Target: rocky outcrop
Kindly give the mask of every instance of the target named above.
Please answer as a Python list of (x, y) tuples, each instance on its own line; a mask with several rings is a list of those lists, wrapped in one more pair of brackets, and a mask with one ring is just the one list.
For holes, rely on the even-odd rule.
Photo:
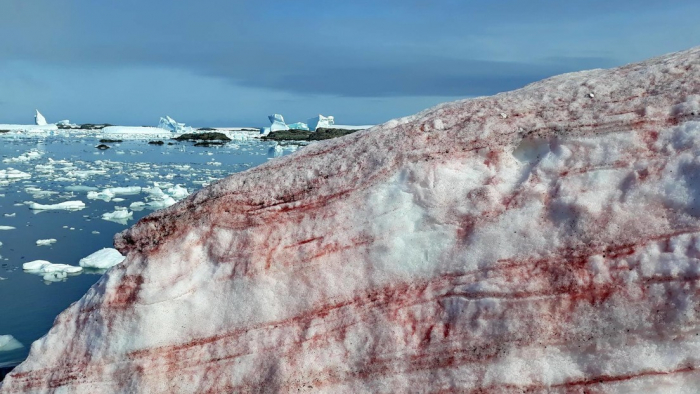
[(84, 297), (61, 314), (49, 334), (33, 344), (29, 358), (7, 377), (0, 392), (146, 392), (317, 392), (340, 393), (376, 392), (567, 393), (692, 392), (700, 390), (700, 295), (700, 67), (700, 48), (610, 70), (597, 70), (554, 77), (513, 92), (441, 105), (419, 114), (312, 146), (213, 184), (168, 209), (150, 215), (116, 238), (115, 244), (127, 260), (109, 271)]

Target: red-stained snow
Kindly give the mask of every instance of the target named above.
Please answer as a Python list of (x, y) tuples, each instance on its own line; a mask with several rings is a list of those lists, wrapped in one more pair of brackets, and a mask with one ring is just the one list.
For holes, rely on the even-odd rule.
[(32, 346), (31, 355), (2, 383), (1, 393), (36, 392), (79, 393), (114, 392), (169, 393), (289, 392), (580, 393), (700, 393), (700, 48), (610, 70), (596, 70), (554, 77), (513, 92), (447, 104), (346, 137), (309, 146), (295, 154), (230, 177), (165, 210), (153, 214), (116, 238), (116, 246), (128, 258), (110, 271), (82, 299), (60, 315), (50, 333)]

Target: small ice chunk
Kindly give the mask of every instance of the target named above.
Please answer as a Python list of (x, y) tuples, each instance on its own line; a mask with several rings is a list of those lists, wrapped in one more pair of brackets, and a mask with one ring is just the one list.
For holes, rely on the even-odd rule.
[(116, 249), (110, 248), (105, 248), (93, 253), (79, 261), (79, 266), (86, 268), (105, 269), (110, 268), (122, 262), (125, 258)]
[(36, 245), (39, 246), (48, 246), (58, 241), (55, 239), (41, 239), (36, 241)]
[(25, 347), (11, 335), (0, 335), (0, 352), (6, 352), (18, 349)]
[(16, 227), (10, 226), (0, 225), (0, 230), (14, 230), (15, 228)]
[(188, 196), (190, 194), (189, 193), (186, 188), (185, 188), (178, 184), (171, 188), (167, 189), (167, 193), (172, 197), (175, 199), (179, 200), (184, 198)]
[(101, 218), (105, 220), (118, 221), (123, 221), (133, 216), (133, 212), (129, 211), (127, 207), (121, 207), (117, 206), (113, 212), (104, 213)]

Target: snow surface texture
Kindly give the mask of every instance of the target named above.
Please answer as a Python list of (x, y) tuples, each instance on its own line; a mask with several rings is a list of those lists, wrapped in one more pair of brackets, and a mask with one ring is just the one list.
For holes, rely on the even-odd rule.
[(321, 142), (211, 185), (169, 208), (152, 214), (114, 240), (125, 261), (108, 271), (88, 293), (59, 316), (49, 334), (32, 345), (30, 357), (7, 377), (0, 392), (94, 393), (99, 392), (306, 392), (349, 393), (372, 392), (571, 393), (696, 393), (700, 391), (700, 199), (700, 48), (610, 70), (597, 70), (554, 77), (513, 92), (447, 104), (338, 139)]

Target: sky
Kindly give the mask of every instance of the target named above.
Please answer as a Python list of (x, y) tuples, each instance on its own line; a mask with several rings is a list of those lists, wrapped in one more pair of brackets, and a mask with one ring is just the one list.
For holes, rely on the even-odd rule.
[(438, 103), (508, 91), (556, 74), (594, 68), (609, 68), (700, 45), (700, 1), (594, 0), (543, 1), (539, 0), (344, 0), (268, 0), (246, 1), (222, 0), (122, 0), (118, 1), (70, 0), (0, 0), (0, 123), (32, 123), (35, 107), (52, 123), (66, 118), (76, 123), (107, 123), (127, 125), (155, 125), (164, 114), (193, 126), (264, 126), (270, 113), (282, 113), (289, 124), (321, 114), (334, 115), (338, 124), (375, 124), (423, 110)]

